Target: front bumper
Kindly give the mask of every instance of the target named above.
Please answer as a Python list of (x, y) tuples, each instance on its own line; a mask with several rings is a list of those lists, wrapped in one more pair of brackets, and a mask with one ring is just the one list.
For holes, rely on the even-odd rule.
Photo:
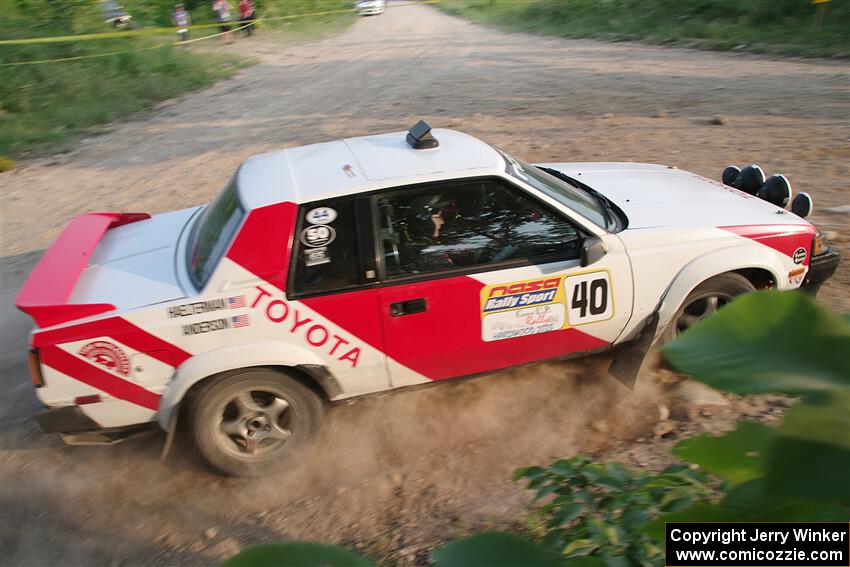
[(831, 249), (826, 252), (812, 258), (808, 272), (801, 288), (809, 293), (816, 294), (822, 284), (833, 275), (836, 270), (841, 258), (841, 254)]

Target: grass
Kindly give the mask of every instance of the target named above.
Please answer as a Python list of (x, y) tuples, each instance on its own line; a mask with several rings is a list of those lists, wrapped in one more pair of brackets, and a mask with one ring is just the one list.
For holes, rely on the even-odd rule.
[[(121, 54), (83, 60), (19, 66), (0, 66), (0, 169), (11, 169), (16, 158), (68, 149), (79, 136), (95, 132), (98, 125), (121, 119), (188, 91), (204, 87), (231, 75), (238, 69), (254, 62), (246, 58), (203, 49), (206, 41), (189, 48), (174, 45), (174, 33), (82, 42), (0, 46), (0, 63), (96, 55), (117, 52)], [(75, 0), (74, 5), (46, 0), (0, 0), (0, 39), (106, 32), (97, 0)], [(298, 39), (336, 31), (354, 21), (352, 13), (326, 16), (272, 21), (259, 29), (279, 29)], [(267, 0), (257, 3), (259, 16), (282, 16), (352, 7), (348, 0)], [(130, 0), (124, 3), (139, 27), (169, 25), (169, 14), (173, 3), (154, 0)], [(196, 2), (194, 23), (208, 21), (209, 2)], [(217, 33), (216, 28), (193, 31), (192, 38)]]
[[(89, 60), (0, 68), (0, 155), (17, 156), (66, 149), (73, 140), (96, 125), (112, 121), (150, 107), (158, 102), (190, 90), (206, 86), (221, 78), (231, 75), (241, 64), (237, 57), (212, 53), (199, 53), (175, 47), (168, 43), (143, 51), (135, 51)], [(38, 46), (26, 49), (16, 49), (16, 60), (44, 59), (154, 47), (156, 39), (142, 40), (111, 40), (92, 45), (69, 47)]]
[(850, 58), (850, 0), (835, 0), (815, 6), (808, 0), (446, 0), (440, 7), (448, 12), (465, 17), (473, 21), (509, 30), (560, 36), (609, 40), (641, 40), (659, 44), (673, 44), (706, 49), (736, 50), (776, 54)]

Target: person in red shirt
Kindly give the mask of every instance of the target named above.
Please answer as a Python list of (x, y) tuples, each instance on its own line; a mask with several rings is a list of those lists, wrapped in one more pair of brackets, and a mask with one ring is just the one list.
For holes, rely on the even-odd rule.
[(256, 25), (251, 21), (255, 19), (255, 11), (251, 0), (240, 0), (239, 4), (240, 16), (240, 23), (243, 28), (243, 34), (248, 36), (252, 35)]

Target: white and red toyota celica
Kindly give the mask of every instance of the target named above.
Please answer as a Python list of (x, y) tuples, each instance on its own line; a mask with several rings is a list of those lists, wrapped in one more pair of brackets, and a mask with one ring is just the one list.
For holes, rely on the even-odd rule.
[(530, 165), (463, 133), (418, 124), (408, 132), (347, 139), (256, 156), (244, 162), (213, 204), (151, 216), (143, 213), (91, 213), (78, 216), (44, 255), (17, 296), (17, 303), (37, 324), (31, 335), (31, 374), (39, 399), (50, 408), (38, 418), (45, 431), (62, 433), (68, 440), (117, 438), (140, 425), (155, 423), (172, 434), (177, 427), (189, 427), (200, 454), (215, 468), (228, 474), (259, 475), (274, 467), (318, 429), (326, 402), (397, 388), (489, 372), (520, 364), (672, 338), (740, 294), (760, 289), (815, 288), (834, 272), (839, 258), (805, 219), (812, 201), (801, 193), (786, 211), (791, 188), (782, 176), (765, 177), (758, 167), (727, 168), (723, 184), (668, 166), (627, 163), (567, 163)]

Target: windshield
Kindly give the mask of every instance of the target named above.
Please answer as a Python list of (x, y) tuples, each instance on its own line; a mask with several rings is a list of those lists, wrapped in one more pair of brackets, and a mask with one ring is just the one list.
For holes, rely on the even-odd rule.
[(509, 175), (530, 185), (565, 205), (601, 228), (608, 229), (612, 228), (612, 223), (604, 204), (585, 191), (549, 174), (537, 167), (532, 166), (514, 158), (498, 149), (507, 162), (506, 170)]
[(202, 215), (195, 223), (190, 238), (188, 250), (188, 271), (197, 289), (201, 289), (205, 285), (232, 239), (244, 216), (244, 210), (239, 202), (238, 195), (236, 177), (234, 177), (213, 204), (207, 206)]

